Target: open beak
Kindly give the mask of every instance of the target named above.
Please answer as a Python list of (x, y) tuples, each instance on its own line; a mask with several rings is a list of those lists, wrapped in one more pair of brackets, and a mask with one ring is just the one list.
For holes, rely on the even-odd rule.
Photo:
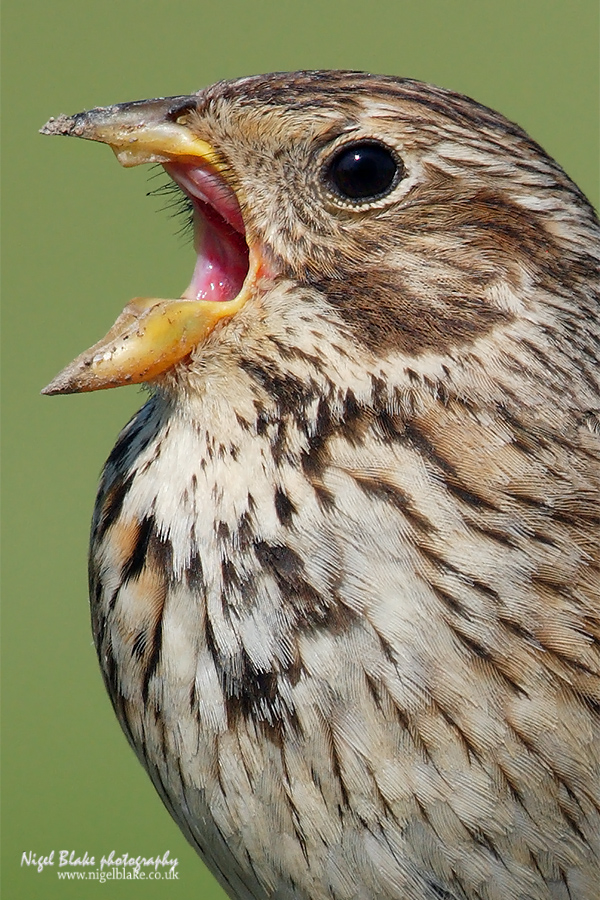
[(231, 186), (230, 167), (211, 145), (196, 135), (189, 123), (196, 107), (196, 97), (192, 95), (122, 104), (49, 120), (41, 130), (42, 134), (75, 136), (110, 144), (122, 166), (130, 166), (148, 163), (161, 163), (192, 202), (197, 260), (191, 283), (180, 299), (136, 298), (129, 303), (105, 337), (74, 360), (43, 391), (44, 395), (90, 391), (129, 384), (151, 381), (187, 357), (221, 320), (231, 317), (245, 304), (263, 267), (261, 256), (246, 243), (246, 230), (237, 194)]

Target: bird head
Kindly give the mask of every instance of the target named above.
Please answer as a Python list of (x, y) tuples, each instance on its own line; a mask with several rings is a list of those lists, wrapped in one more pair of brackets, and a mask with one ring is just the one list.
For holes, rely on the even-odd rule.
[(219, 84), (192, 95), (126, 103), (50, 120), (41, 132), (81, 137), (109, 144), (124, 167), (159, 162), (189, 200), (193, 213), (197, 260), (189, 287), (176, 299), (137, 298), (130, 302), (107, 335), (62, 371), (43, 391), (49, 394), (85, 391), (142, 382), (180, 388), (196, 378), (210, 358), (244, 349), (245, 357), (292, 376), (300, 356), (314, 379), (345, 386), (366, 397), (377, 380), (406, 395), (417, 380), (437, 393), (442, 382), (460, 394), (476, 391), (485, 376), (471, 372), (469, 360), (486, 358), (488, 373), (501, 366), (513, 343), (555, 327), (557, 316), (573, 316), (568, 304), (547, 304), (545, 295), (572, 288), (577, 269), (564, 263), (583, 256), (577, 241), (586, 225), (593, 226), (593, 212), (562, 170), (518, 127), (468, 98), (410, 80), (347, 72), (308, 72), (254, 77)]

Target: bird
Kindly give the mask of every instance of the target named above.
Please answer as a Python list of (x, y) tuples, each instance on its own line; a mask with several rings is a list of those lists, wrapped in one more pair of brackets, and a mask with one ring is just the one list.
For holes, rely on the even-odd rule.
[(107, 142), (123, 165), (162, 164), (193, 225), (196, 262), (190, 285), (179, 298), (134, 298), (105, 337), (63, 370), (43, 392), (53, 395), (142, 383), (150, 396), (121, 432), (102, 473), (92, 524), (89, 575), (92, 629), (102, 675), (120, 725), (172, 817), (231, 899), (263, 900), (595, 900), (600, 880), (600, 227), (592, 205), (556, 162), (515, 123), (461, 94), (410, 79), (349, 71), (306, 71), (251, 76), (219, 83), (189, 95), (119, 104), (51, 119), (41, 132)]

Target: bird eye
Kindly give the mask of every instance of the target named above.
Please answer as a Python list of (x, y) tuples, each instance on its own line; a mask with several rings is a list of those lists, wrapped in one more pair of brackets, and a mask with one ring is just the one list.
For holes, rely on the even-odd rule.
[(395, 153), (390, 148), (373, 141), (363, 141), (343, 146), (333, 157), (326, 168), (325, 179), (332, 191), (344, 199), (357, 203), (377, 199), (389, 193), (398, 182), (403, 172), (401, 164)]

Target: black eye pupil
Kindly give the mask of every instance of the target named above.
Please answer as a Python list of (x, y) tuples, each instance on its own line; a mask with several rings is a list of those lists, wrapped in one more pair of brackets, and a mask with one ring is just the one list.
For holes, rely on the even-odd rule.
[(327, 179), (334, 191), (343, 197), (355, 201), (363, 201), (367, 199), (375, 199), (386, 194), (396, 185), (399, 175), (399, 164), (394, 154), (389, 148), (374, 142), (360, 142), (341, 148), (329, 163)]

